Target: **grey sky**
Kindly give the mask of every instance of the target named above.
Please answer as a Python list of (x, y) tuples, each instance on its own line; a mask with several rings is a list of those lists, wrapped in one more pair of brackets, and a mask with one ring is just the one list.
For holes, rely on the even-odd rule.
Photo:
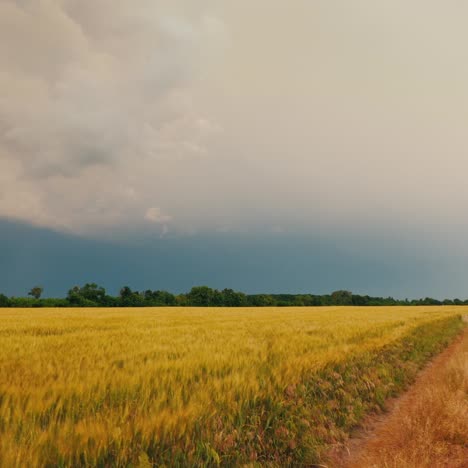
[(291, 0), (196, 0), (0, 0), (0, 215), (75, 233), (94, 234), (111, 230), (125, 232), (130, 226), (155, 229), (160, 234), (214, 231), (353, 229), (357, 226), (383, 231), (397, 224), (399, 232), (435, 233), (444, 240), (466, 230), (464, 212), (468, 199), (465, 177), (468, 167), (468, 56), (467, 4), (460, 1)]

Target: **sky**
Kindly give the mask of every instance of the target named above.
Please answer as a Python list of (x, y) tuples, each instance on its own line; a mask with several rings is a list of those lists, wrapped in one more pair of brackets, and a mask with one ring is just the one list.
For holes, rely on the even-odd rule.
[[(326, 292), (341, 288), (372, 294), (403, 296), (466, 296), (468, 260), (467, 234), (468, 106), (468, 30), (465, 23), (468, 5), (458, 0), (393, 1), (277, 0), (0, 0), (0, 240), (1, 280), (7, 293), (18, 294), (35, 280), (56, 294), (65, 288), (64, 279), (77, 284), (95, 276), (112, 289), (124, 283), (162, 285), (175, 291), (203, 283), (255, 292)], [(76, 254), (50, 267), (43, 252), (53, 254), (57, 238)], [(166, 272), (145, 266), (151, 257), (153, 264), (166, 265)], [(120, 272), (104, 267), (111, 256)], [(88, 248), (95, 252), (85, 263)]]

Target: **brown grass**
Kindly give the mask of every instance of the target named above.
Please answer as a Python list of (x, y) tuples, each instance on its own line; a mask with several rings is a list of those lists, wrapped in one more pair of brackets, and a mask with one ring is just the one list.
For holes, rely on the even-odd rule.
[(393, 411), (376, 432), (346, 466), (350, 467), (371, 468), (422, 468), (444, 467), (457, 468), (468, 467), (468, 329), (464, 330), (462, 337), (427, 368), (409, 392), (396, 403)]

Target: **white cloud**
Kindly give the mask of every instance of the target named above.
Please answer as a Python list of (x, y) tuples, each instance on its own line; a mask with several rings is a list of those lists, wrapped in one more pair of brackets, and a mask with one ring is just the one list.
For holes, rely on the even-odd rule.
[(350, 3), (327, 0), (287, 2), (280, 0), (138, 0), (0, 0), (0, 214), (75, 232), (108, 231), (108, 226), (146, 228), (151, 219), (171, 213), (170, 228), (186, 232), (230, 226), (242, 230), (257, 226), (317, 227), (323, 224), (427, 225), (456, 226), (468, 202), (466, 118), (468, 114), (468, 63), (464, 58), (468, 34), (464, 21), (468, 7), (456, 0), (443, 3), (430, 0), (380, 2), (361, 0)]
[(144, 219), (152, 223), (161, 224), (166, 224), (172, 220), (172, 217), (163, 213), (160, 208), (156, 207), (152, 207), (147, 210), (145, 214)]
[(138, 2), (95, 0), (5, 0), (0, 3), (0, 90), (0, 169), (3, 184), (0, 193), (0, 216), (11, 216), (40, 224), (86, 232), (96, 226), (137, 222), (136, 212), (162, 194), (151, 182), (151, 178), (169, 175), (167, 161), (177, 160), (181, 165), (187, 159), (197, 158), (207, 153), (206, 145), (217, 125), (209, 122), (202, 110), (194, 108), (189, 87), (203, 68), (216, 54), (224, 33), (221, 21), (205, 15), (207, 2), (200, 2), (198, 7), (182, 12), (174, 2), (143, 0)]

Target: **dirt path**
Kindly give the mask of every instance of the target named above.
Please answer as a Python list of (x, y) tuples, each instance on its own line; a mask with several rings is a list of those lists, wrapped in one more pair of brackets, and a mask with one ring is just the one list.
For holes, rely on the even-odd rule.
[[(430, 362), (420, 373), (415, 382), (406, 393), (388, 402), (387, 413), (369, 416), (359, 429), (355, 431), (345, 445), (334, 448), (330, 453), (328, 459), (323, 465), (329, 468), (381, 468), (385, 467), (412, 468), (435, 467), (458, 468), (468, 468), (468, 326), (464, 332), (447, 348)], [(468, 322), (468, 316), (464, 316), (464, 321)]]

